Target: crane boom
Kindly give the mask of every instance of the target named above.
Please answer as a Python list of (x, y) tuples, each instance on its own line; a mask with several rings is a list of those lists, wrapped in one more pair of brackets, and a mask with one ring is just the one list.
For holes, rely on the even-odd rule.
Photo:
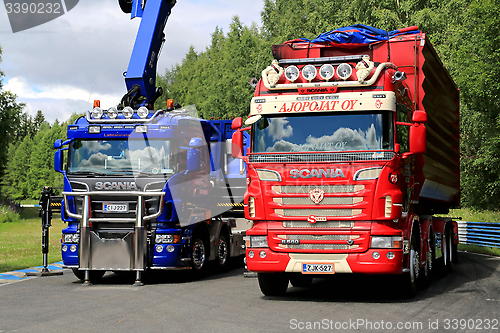
[(164, 30), (167, 20), (177, 0), (119, 0), (120, 6), (124, 12), (131, 12), (131, 19), (138, 17), (142, 17), (127, 71), (125, 75), (125, 81), (128, 92), (122, 100), (121, 107), (130, 106), (134, 108), (145, 105), (152, 105), (161, 92), (157, 90), (155, 85), (156, 81), (157, 65), (160, 50), (165, 39)]

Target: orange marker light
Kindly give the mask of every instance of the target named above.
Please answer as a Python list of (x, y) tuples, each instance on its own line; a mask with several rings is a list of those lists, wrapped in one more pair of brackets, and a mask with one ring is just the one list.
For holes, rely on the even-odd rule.
[(167, 99), (167, 101), (166, 108), (169, 109), (173, 109), (174, 107), (174, 103), (173, 99)]
[(94, 100), (94, 108), (99, 107), (100, 107), (100, 100)]

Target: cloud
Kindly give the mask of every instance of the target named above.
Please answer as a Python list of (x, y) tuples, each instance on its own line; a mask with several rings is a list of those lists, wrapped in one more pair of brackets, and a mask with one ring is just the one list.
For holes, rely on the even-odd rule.
[[(104, 105), (116, 105), (126, 91), (123, 75), (127, 68), (141, 19), (130, 20), (130, 16), (121, 11), (116, 0), (103, 0), (101, 1), (81, 1), (68, 13), (43, 25), (18, 33), (12, 33), (4, 6), (0, 6), (0, 45), (3, 51), (0, 67), (9, 79), (4, 81), (18, 96), (18, 101), (27, 102), (33, 110), (41, 109), (48, 119), (61, 119), (61, 115), (72, 115), (64, 107), (80, 107), (85, 104), (85, 109), (76, 111), (81, 113), (88, 109), (88, 101), (99, 98)], [(259, 22), (263, 4), (263, 0), (241, 0), (237, 1), (221, 0), (210, 1), (192, 0), (177, 1), (165, 29), (166, 41), (159, 59), (158, 73), (162, 74), (176, 63), (180, 63), (192, 44), (198, 53), (204, 51), (211, 41), (211, 35), (217, 26), (228, 32), (230, 23), (234, 15), (238, 15), (244, 24), (249, 25), (253, 22)]]

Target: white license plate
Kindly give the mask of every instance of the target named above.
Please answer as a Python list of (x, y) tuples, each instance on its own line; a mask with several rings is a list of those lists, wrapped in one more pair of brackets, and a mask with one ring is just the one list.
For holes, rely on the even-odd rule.
[(108, 213), (128, 213), (128, 203), (103, 203), (103, 212)]
[(302, 266), (302, 273), (305, 274), (333, 274), (335, 273), (334, 264), (315, 264), (303, 263)]

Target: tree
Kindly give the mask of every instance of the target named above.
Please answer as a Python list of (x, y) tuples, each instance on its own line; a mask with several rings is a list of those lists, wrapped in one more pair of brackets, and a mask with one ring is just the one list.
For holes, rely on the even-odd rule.
[[(16, 96), (10, 92), (3, 90), (3, 85), (2, 80), (4, 73), (0, 70), (0, 178), (3, 176), (5, 167), (7, 160), (7, 152), (9, 145), (13, 140), (16, 129), (19, 124), (20, 115), (25, 104), (18, 104), (16, 101)], [(2, 51), (0, 47), (0, 63)]]

